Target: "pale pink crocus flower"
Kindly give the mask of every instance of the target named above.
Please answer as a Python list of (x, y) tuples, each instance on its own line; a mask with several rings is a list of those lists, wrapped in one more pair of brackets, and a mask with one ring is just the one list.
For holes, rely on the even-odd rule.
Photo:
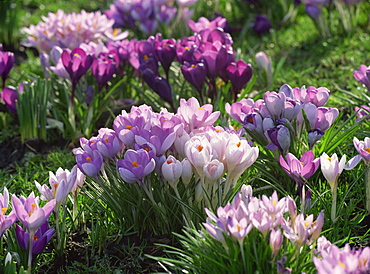
[(177, 187), (178, 181), (180, 178), (182, 174), (182, 163), (173, 156), (169, 155), (166, 160), (162, 165), (161, 170), (162, 170), (162, 174), (164, 178), (172, 188), (176, 189)]
[(343, 155), (340, 161), (339, 161), (337, 156), (335, 152), (330, 158), (326, 153), (323, 153), (320, 157), (321, 169), (324, 176), (328, 182), (331, 188), (332, 196), (332, 200), (331, 219), (334, 223), (336, 220), (336, 211), (337, 189), (337, 181), (339, 176), (343, 170), (345, 165), (346, 159), (346, 155)]

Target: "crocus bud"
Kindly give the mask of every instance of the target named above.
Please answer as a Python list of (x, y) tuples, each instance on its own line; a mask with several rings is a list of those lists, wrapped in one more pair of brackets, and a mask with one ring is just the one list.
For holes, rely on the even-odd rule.
[(255, 56), (258, 67), (263, 73), (266, 80), (267, 85), (270, 86), (272, 85), (272, 64), (270, 58), (263, 52), (258, 52)]
[(267, 137), (272, 142), (268, 145), (266, 147), (271, 150), (278, 148), (281, 154), (285, 155), (288, 150), (289, 149), (291, 140), (290, 135), (288, 128), (282, 125), (277, 126), (267, 130)]
[(190, 182), (193, 175), (192, 166), (190, 162), (187, 158), (184, 158), (181, 163), (182, 165), (182, 172), (181, 177), (182, 181), (186, 187), (187, 186)]
[(270, 245), (272, 249), (272, 252), (274, 255), (277, 254), (280, 249), (281, 245), (282, 245), (283, 239), (281, 231), (278, 227), (276, 230), (272, 229), (271, 228), (270, 237)]
[(209, 183), (211, 183), (215, 182), (223, 175), (224, 171), (224, 164), (218, 160), (217, 159), (213, 159), (213, 160), (205, 165), (203, 169), (204, 173), (205, 176)]
[(169, 183), (171, 187), (176, 188), (177, 186), (178, 181), (181, 176), (183, 172), (182, 163), (174, 157), (171, 154), (162, 165), (162, 174), (165, 180)]
[(253, 27), (254, 31), (259, 34), (268, 33), (270, 30), (272, 26), (270, 21), (269, 20), (265, 15), (261, 14), (260, 14), (256, 16), (255, 21)]

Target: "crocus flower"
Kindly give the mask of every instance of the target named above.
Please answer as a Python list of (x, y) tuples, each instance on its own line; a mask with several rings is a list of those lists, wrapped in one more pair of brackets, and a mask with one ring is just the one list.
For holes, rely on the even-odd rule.
[(270, 234), (270, 245), (272, 249), (272, 252), (274, 255), (278, 253), (282, 244), (283, 240), (282, 234), (280, 229), (271, 229)]
[(332, 194), (332, 200), (331, 219), (333, 223), (336, 221), (336, 213), (337, 191), (337, 181), (339, 176), (343, 170), (345, 165), (346, 157), (346, 155), (343, 155), (340, 161), (338, 161), (338, 157), (335, 153), (330, 157), (325, 153), (323, 153), (320, 157), (321, 169), (324, 176), (330, 185)]
[(356, 120), (356, 122), (358, 122), (365, 118), (369, 118), (370, 116), (370, 106), (363, 105), (359, 107), (356, 106), (354, 109), (356, 113), (357, 117)]
[(309, 178), (315, 173), (319, 166), (320, 161), (319, 157), (315, 159), (312, 151), (308, 151), (303, 154), (299, 161), (293, 154), (289, 153), (285, 156), (286, 162), (283, 156), (280, 155), (279, 162), (283, 169), (297, 184), (302, 185)]
[(370, 66), (362, 65), (360, 65), (359, 69), (356, 71), (354, 71), (353, 75), (356, 80), (363, 84), (369, 89), (370, 89)]
[(170, 185), (174, 188), (178, 187), (177, 186), (178, 181), (180, 178), (182, 174), (182, 163), (174, 157), (171, 154), (162, 165), (162, 174), (165, 180), (167, 180)]
[(4, 87), (1, 93), (1, 97), (2, 101), (6, 104), (7, 108), (13, 113), (17, 113), (17, 109), (16, 107), (18, 99), (18, 92), (16, 88), (11, 86), (7, 86), (5, 87)]
[[(38, 228), (33, 237), (33, 239), (31, 239), (32, 245), (32, 261), (34, 261), (37, 255), (40, 254), (46, 245), (50, 240), (52, 237), (54, 233), (55, 229), (51, 228), (50, 230), (48, 221), (45, 222), (45, 223)], [(23, 228), (17, 224), (15, 229), (16, 235), (17, 240), (22, 249), (27, 250), (28, 250), (28, 248), (30, 237), (29, 233), (23, 230)]]
[(149, 154), (146, 150), (142, 149), (137, 151), (129, 149), (125, 154), (124, 159), (117, 160), (117, 169), (119, 173), (123, 180), (129, 183), (135, 183), (139, 182), (143, 183), (144, 177), (150, 174), (154, 170), (155, 166), (155, 160), (149, 156)]
[(169, 103), (172, 105), (173, 100), (172, 99), (172, 89), (168, 81), (164, 78), (156, 76), (152, 70), (147, 68), (143, 72), (143, 77), (145, 81), (153, 91), (157, 93), (160, 97), (160, 98)]
[(263, 72), (263, 74), (266, 79), (266, 84), (269, 86), (273, 85), (272, 84), (272, 80), (273, 76), (272, 71), (272, 64), (271, 60), (265, 53), (261, 51), (256, 54), (255, 57), (259, 70)]
[(41, 199), (44, 200), (51, 200), (55, 198), (56, 201), (54, 211), (58, 212), (60, 206), (65, 203), (67, 197), (70, 192), (74, 186), (76, 181), (77, 175), (77, 165), (75, 165), (70, 172), (68, 169), (63, 170), (60, 166), (54, 175), (54, 173), (50, 171), (49, 174), (49, 183), (51, 187), (50, 189), (45, 183), (42, 187), (36, 180), (35, 183), (37, 188), (40, 192), (42, 194)]
[(198, 22), (194, 22), (193, 20), (189, 20), (188, 23), (189, 28), (193, 31), (197, 33), (198, 33), (203, 30), (206, 29), (212, 30), (216, 28), (220, 28), (222, 29), (225, 27), (226, 23), (226, 19), (220, 16), (211, 21), (204, 17), (200, 17), (198, 20)]
[(206, 79), (206, 69), (204, 63), (201, 62), (193, 64), (189, 63), (185, 61), (182, 67), (181, 68), (182, 73), (186, 81), (187, 81), (194, 86), (199, 93), (203, 90), (202, 89), (204, 83)]
[(268, 33), (272, 27), (270, 20), (264, 15), (262, 14), (258, 14), (260, 15), (257, 15), (254, 22), (253, 29), (256, 33), (261, 34)]
[(239, 92), (244, 88), (251, 78), (252, 76), (252, 67), (250, 64), (246, 64), (244, 61), (240, 60), (239, 61), (229, 64), (226, 68), (226, 73), (231, 82), (233, 87), (234, 97), (234, 101), (236, 101), (237, 97), (236, 97)]
[(353, 141), (354, 145), (354, 146), (359, 154), (349, 160), (348, 164), (345, 167), (346, 170), (352, 169), (359, 163), (362, 158), (368, 167), (370, 164), (370, 139), (369, 137), (365, 137), (364, 141), (359, 141), (357, 137), (354, 137)]
[(288, 150), (289, 149), (291, 140), (289, 130), (288, 128), (282, 125), (279, 125), (274, 127), (267, 130), (266, 134), (271, 143), (266, 146), (268, 149), (273, 150), (277, 148), (278, 148), (281, 154), (285, 155)]
[(89, 69), (92, 64), (93, 60), (93, 56), (89, 55), (81, 48), (76, 48), (71, 51), (67, 50), (63, 50), (63, 53), (61, 54), (61, 58), (63, 65), (68, 73), (72, 82), (72, 88), (71, 103), (74, 97), (75, 88), (78, 82), (81, 78)]
[(96, 147), (98, 151), (102, 154), (102, 156), (112, 159), (114, 159), (116, 155), (122, 151), (125, 147), (121, 142), (118, 137), (115, 131), (111, 129), (105, 128), (100, 128), (98, 132), (98, 140), (96, 143)]
[(330, 186), (332, 190), (337, 187), (337, 181), (339, 176), (343, 170), (345, 165), (346, 157), (346, 155), (343, 155), (340, 161), (339, 161), (337, 156), (335, 152), (330, 158), (325, 152), (320, 156), (321, 169), (324, 176), (330, 185)]
[(28, 198), (21, 197), (22, 199), (17, 198), (14, 194), (12, 197), (12, 201), (13, 209), (15, 212), (17, 217), (21, 222), (27, 231), (30, 235), (34, 235), (36, 231), (40, 226), (46, 222), (50, 215), (53, 211), (55, 205), (56, 199), (51, 200), (44, 205), (41, 209), (38, 204), (38, 200), (35, 197), (33, 191)]
[(6, 187), (4, 187), (4, 194), (0, 194), (0, 205), (1, 209), (0, 218), (0, 239), (4, 234), (14, 223), (17, 219), (16, 214), (12, 211), (9, 215), (5, 215), (6, 212), (9, 206), (9, 193)]
[(15, 60), (14, 53), (10, 52), (3, 52), (1, 49), (0, 51), (0, 75), (2, 78), (2, 87), (4, 90), (6, 80), (8, 77), (10, 72), (14, 65)]
[(103, 158), (99, 151), (95, 150), (94, 150), (90, 153), (80, 148), (78, 148), (73, 150), (74, 155), (76, 155), (76, 162), (79, 169), (86, 175), (93, 177), (97, 176), (101, 169), (102, 168)]
[(95, 59), (92, 64), (91, 68), (93, 76), (94, 76), (98, 83), (98, 89), (101, 90), (113, 76), (113, 75), (116, 71), (116, 66), (115, 62), (111, 60), (107, 60)]

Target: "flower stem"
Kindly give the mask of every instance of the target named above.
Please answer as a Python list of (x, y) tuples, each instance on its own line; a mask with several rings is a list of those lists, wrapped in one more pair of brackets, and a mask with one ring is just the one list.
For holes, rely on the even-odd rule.
[(366, 198), (366, 209), (368, 214), (370, 214), (370, 162), (365, 161), (365, 165), (366, 169), (365, 174), (365, 180)]
[(332, 190), (332, 202), (331, 215), (331, 219), (334, 224), (336, 220), (336, 212), (337, 196), (337, 186), (336, 183)]

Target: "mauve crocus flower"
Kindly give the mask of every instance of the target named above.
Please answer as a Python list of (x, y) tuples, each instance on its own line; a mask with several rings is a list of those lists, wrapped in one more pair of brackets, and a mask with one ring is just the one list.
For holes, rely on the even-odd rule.
[(114, 159), (116, 155), (122, 151), (125, 147), (121, 142), (118, 137), (115, 131), (111, 129), (105, 128), (101, 128), (98, 132), (98, 136), (99, 140), (96, 143), (96, 147), (98, 151), (102, 154), (102, 156), (112, 159)]
[(54, 211), (59, 212), (59, 207), (65, 203), (68, 195), (74, 186), (76, 181), (77, 175), (77, 165), (75, 165), (70, 172), (68, 169), (63, 170), (62, 168), (58, 168), (55, 174), (50, 171), (49, 174), (49, 179), (50, 189), (45, 183), (42, 187), (36, 180), (35, 183), (37, 188), (40, 192), (42, 194), (41, 199), (44, 200), (51, 200), (55, 198), (56, 201)]
[(272, 71), (272, 63), (270, 59), (265, 53), (261, 51), (256, 54), (255, 57), (259, 70), (261, 70), (266, 78), (266, 82), (268, 86), (271, 86), (272, 84), (272, 80), (273, 76)]
[(318, 168), (320, 163), (320, 159), (318, 158), (315, 159), (314, 155), (312, 151), (308, 151), (303, 154), (299, 161), (293, 154), (289, 153), (285, 156), (286, 162), (283, 156), (280, 155), (279, 162), (285, 172), (299, 185), (301, 185), (305, 183), (307, 179), (311, 177), (315, 173)]
[(361, 64), (358, 70), (353, 72), (353, 75), (356, 80), (363, 84), (369, 89), (370, 89), (370, 66), (362, 65)]
[(22, 200), (18, 198), (14, 195), (12, 197), (12, 205), (16, 215), (18, 219), (24, 226), (29, 234), (33, 236), (38, 228), (43, 224), (44, 224), (49, 217), (52, 212), (53, 212), (56, 201), (55, 199), (48, 202), (41, 208), (39, 207), (38, 202), (35, 198), (33, 191), (28, 198), (22, 197)]
[(204, 177), (204, 167), (207, 163), (211, 161), (213, 157), (213, 149), (206, 136), (202, 135), (195, 135), (186, 142), (185, 145), (184, 152), (187, 158), (197, 171), (198, 176)]
[(312, 149), (316, 142), (319, 141), (324, 134), (324, 131), (323, 131), (319, 129), (313, 129), (308, 131), (308, 135), (307, 137), (309, 145), (309, 148)]
[(95, 178), (102, 168), (103, 158), (99, 151), (98, 150), (94, 150), (90, 153), (80, 148), (78, 148), (73, 150), (74, 155), (76, 155), (76, 162), (78, 167), (84, 174)]
[(6, 52), (0, 51), (0, 75), (2, 78), (2, 87), (4, 90), (6, 80), (8, 77), (10, 72), (14, 65), (15, 61), (14, 53), (10, 52)]
[(219, 118), (220, 112), (219, 111), (213, 112), (213, 107), (211, 104), (207, 104), (200, 106), (198, 101), (195, 97), (190, 97), (187, 101), (184, 99), (180, 99), (180, 105), (177, 111), (177, 113), (181, 118), (185, 125), (185, 129), (188, 133), (196, 129), (207, 126), (212, 125)]
[(125, 154), (124, 159), (117, 160), (117, 169), (122, 179), (128, 183), (139, 183), (137, 182), (143, 183), (144, 177), (150, 174), (154, 170), (155, 166), (155, 160), (149, 156), (149, 154), (146, 150), (142, 149), (137, 151), (129, 149)]
[(354, 146), (359, 154), (349, 160), (348, 164), (345, 167), (346, 171), (354, 168), (360, 161), (362, 158), (364, 161), (366, 166), (370, 166), (370, 139), (369, 137), (365, 137), (364, 141), (359, 141), (357, 137), (354, 137), (353, 140)]
[(182, 174), (182, 163), (174, 157), (171, 155), (167, 157), (166, 161), (162, 164), (162, 169), (161, 167), (163, 177), (168, 182), (171, 187), (176, 188), (177, 186), (178, 181), (180, 178)]
[(285, 155), (288, 150), (289, 149), (291, 140), (289, 130), (288, 128), (282, 125), (279, 125), (274, 127), (266, 130), (266, 135), (271, 142), (271, 143), (266, 146), (268, 149), (273, 150), (277, 148), (278, 148), (281, 154)]
[(261, 34), (268, 33), (272, 27), (270, 20), (264, 15), (262, 14), (260, 14), (256, 16), (253, 26), (253, 29), (256, 33)]
[(246, 64), (244, 61), (240, 60), (236, 62), (234, 62), (230, 64), (226, 67), (226, 73), (229, 80), (230, 80), (233, 87), (234, 96), (234, 100), (235, 102), (237, 98), (237, 94), (244, 88), (251, 78), (252, 76), (252, 68), (251, 64)]
[(213, 30), (214, 29), (219, 28), (223, 29), (225, 27), (226, 23), (226, 18), (220, 17), (218, 17), (211, 21), (204, 17), (200, 17), (198, 20), (198, 22), (194, 22), (193, 20), (189, 20), (188, 23), (189, 28), (193, 31), (197, 33), (205, 29)]
[(264, 96), (264, 101), (267, 108), (271, 115), (273, 119), (278, 119), (283, 117), (285, 107), (286, 95), (283, 93), (270, 92), (266, 92)]
[[(35, 233), (33, 237), (33, 239), (31, 239), (32, 245), (32, 261), (34, 261), (36, 257), (36, 255), (40, 254), (46, 245), (50, 240), (52, 237), (54, 233), (55, 229), (51, 229), (50, 230), (48, 221), (46, 221)], [(28, 249), (29, 241), (30, 236), (28, 232), (24, 231), (22, 227), (17, 224), (15, 229), (16, 235), (17, 240), (22, 249), (26, 250)]]
[(280, 229), (279, 228), (277, 229), (271, 229), (270, 234), (270, 240), (269, 240), (273, 255), (277, 254), (279, 251), (282, 244), (283, 240), (282, 234)]
[(9, 193), (6, 187), (4, 187), (4, 191), (2, 195), (0, 192), (0, 206), (1, 210), (0, 217), (0, 239), (4, 234), (14, 223), (17, 219), (17, 218), (14, 212), (12, 211), (9, 215), (5, 215), (6, 212), (9, 206)]
[(365, 118), (369, 118), (370, 116), (370, 106), (363, 105), (359, 107), (355, 107), (354, 109), (358, 118), (356, 118), (356, 122), (358, 122)]
[(182, 67), (181, 68), (182, 73), (186, 81), (187, 81), (194, 86), (199, 93), (201, 93), (203, 85), (204, 85), (206, 78), (206, 69), (205, 64), (201, 62), (192, 64), (185, 61)]
[(7, 86), (5, 87), (4, 87), (1, 93), (1, 98), (4, 102), (9, 110), (10, 111), (15, 114), (17, 113), (17, 109), (16, 107), (18, 99), (18, 92), (16, 88), (11, 86)]

